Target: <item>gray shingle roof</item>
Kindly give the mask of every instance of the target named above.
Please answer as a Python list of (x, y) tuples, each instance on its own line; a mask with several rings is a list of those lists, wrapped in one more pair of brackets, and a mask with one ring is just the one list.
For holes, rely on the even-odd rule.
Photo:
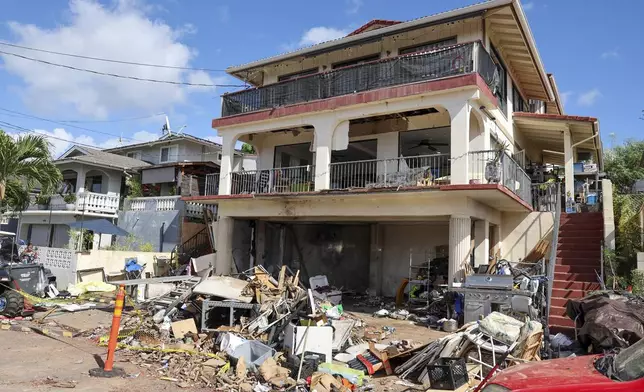
[(84, 152), (86, 154), (68, 157), (64, 157), (55, 161), (53, 163), (73, 160), (86, 163), (111, 167), (117, 168), (125, 170), (141, 167), (150, 166), (149, 163), (136, 159), (107, 152), (92, 148), (75, 146), (80, 151)]

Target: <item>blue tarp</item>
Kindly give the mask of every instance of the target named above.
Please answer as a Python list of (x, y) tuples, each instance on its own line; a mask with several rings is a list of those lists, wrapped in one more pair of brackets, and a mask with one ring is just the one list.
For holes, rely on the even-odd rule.
[(89, 220), (81, 222), (76, 222), (68, 224), (69, 227), (73, 229), (80, 229), (87, 230), (91, 231), (95, 233), (108, 234), (119, 236), (125, 236), (129, 235), (129, 233), (113, 224), (106, 219), (97, 219), (93, 220)]

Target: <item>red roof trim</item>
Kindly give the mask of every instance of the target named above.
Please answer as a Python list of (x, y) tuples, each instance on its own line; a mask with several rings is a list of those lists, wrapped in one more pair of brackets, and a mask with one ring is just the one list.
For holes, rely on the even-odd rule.
[(347, 35), (347, 37), (359, 34), (363, 32), (369, 28), (375, 25), (381, 25), (384, 27), (395, 25), (403, 22), (399, 21), (387, 20), (375, 19), (374, 19), (355, 30)]
[(557, 120), (574, 121), (597, 122), (597, 118), (591, 117), (578, 116), (568, 115), (546, 114), (535, 113), (525, 112), (514, 112), (512, 116), (528, 118), (545, 119)]
[(182, 197), (182, 200), (188, 202), (201, 202), (206, 201), (252, 199), (265, 198), (263, 199), (276, 198), (301, 197), (327, 195), (325, 196), (360, 194), (389, 193), (393, 194), (405, 192), (442, 191), (477, 190), (497, 190), (520, 204), (528, 210), (532, 212), (532, 206), (524, 201), (518, 196), (500, 184), (463, 184), (461, 185), (425, 186), (389, 187), (385, 188), (365, 188), (342, 190), (326, 190), (306, 192), (273, 193), (257, 194), (212, 195), (202, 196), (198, 196)]

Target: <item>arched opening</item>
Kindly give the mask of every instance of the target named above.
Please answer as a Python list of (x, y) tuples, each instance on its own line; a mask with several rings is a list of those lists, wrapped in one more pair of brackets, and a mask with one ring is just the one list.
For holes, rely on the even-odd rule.
[(86, 172), (85, 179), (85, 185), (84, 189), (87, 191), (96, 193), (107, 194), (108, 192), (109, 182), (110, 176), (102, 170), (93, 169)]
[(442, 181), (449, 182), (450, 164), (449, 158), (451, 141), (450, 116), (446, 109), (440, 106), (349, 120), (348, 140), (344, 149), (340, 150), (336, 149), (340, 136), (334, 134), (334, 148), (331, 161), (331, 189), (391, 187), (434, 185)]

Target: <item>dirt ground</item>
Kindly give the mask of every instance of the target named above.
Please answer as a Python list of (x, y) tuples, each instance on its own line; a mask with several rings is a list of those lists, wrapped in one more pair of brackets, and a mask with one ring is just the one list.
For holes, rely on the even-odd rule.
[[(124, 368), (128, 374), (137, 376), (133, 378), (123, 378), (103, 379), (91, 378), (88, 373), (90, 369), (96, 368), (97, 364), (93, 356), (97, 354), (105, 359), (105, 348), (97, 347), (87, 340), (82, 338), (68, 339), (63, 338), (59, 341), (31, 332), (0, 331), (0, 349), (2, 353), (2, 364), (0, 368), (0, 391), (22, 392), (61, 391), (96, 392), (127, 392), (132, 391), (151, 392), (174, 391), (180, 389), (173, 383), (160, 380), (146, 371), (124, 362), (120, 362), (118, 352), (116, 366)], [(76, 388), (70, 389), (63, 386), (72, 382)], [(199, 389), (190, 389), (194, 391), (202, 391)]]
[[(118, 351), (116, 356), (117, 366), (124, 368), (132, 378), (98, 379), (89, 377), (88, 371), (98, 366), (93, 355), (99, 354), (104, 360), (106, 350), (83, 338), (61, 338), (57, 340), (30, 332), (0, 331), (0, 349), (3, 353), (0, 369), (0, 391), (56, 391), (73, 390), (64, 388), (64, 384), (72, 382), (75, 386), (74, 391), (111, 392), (122, 392), (131, 391), (154, 392), (183, 390), (190, 391), (202, 391), (196, 388), (182, 389), (173, 382), (159, 380), (156, 374), (126, 362), (120, 362)], [(347, 312), (360, 318), (366, 325), (380, 330), (384, 327), (392, 327), (396, 330), (380, 343), (385, 344), (393, 340), (405, 339), (424, 344), (445, 335), (445, 333), (418, 326), (409, 321), (371, 317), (371, 310), (360, 309)], [(97, 327), (110, 325), (112, 316), (109, 310), (92, 309), (73, 313), (58, 312), (47, 316), (47, 320), (79, 330), (91, 330)], [(400, 379), (394, 376), (384, 377), (384, 375), (373, 378), (371, 383), (377, 391), (397, 391), (410, 390), (406, 387), (394, 383)], [(36, 314), (35, 318), (42, 317), (42, 314)]]

